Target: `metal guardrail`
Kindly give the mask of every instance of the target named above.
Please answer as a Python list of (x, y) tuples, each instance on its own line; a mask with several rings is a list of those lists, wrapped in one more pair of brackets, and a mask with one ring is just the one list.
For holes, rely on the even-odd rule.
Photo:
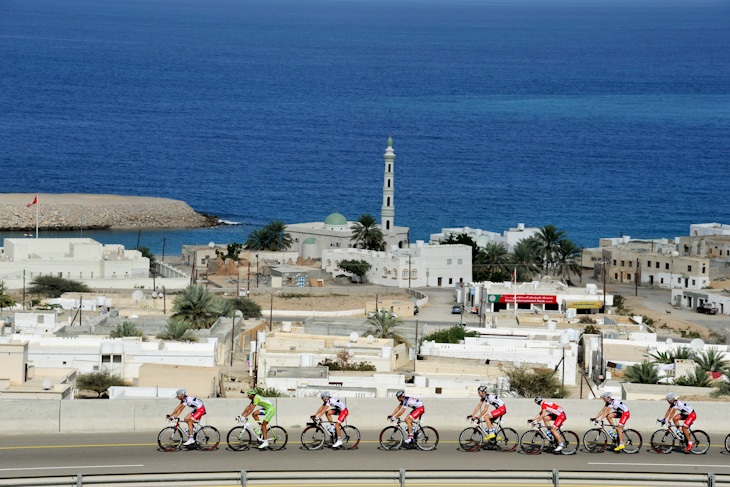
[(0, 487), (29, 487), (101, 485), (130, 484), (141, 485), (190, 483), (191, 482), (234, 482), (242, 487), (248, 487), (250, 482), (293, 480), (309, 481), (316, 480), (328, 481), (335, 480), (380, 480), (399, 483), (401, 487), (406, 487), (411, 480), (469, 480), (473, 481), (526, 480), (540, 480), (552, 483), (553, 487), (559, 487), (562, 480), (662, 482), (666, 485), (694, 485), (710, 487), (730, 486), (730, 474), (636, 473), (610, 472), (546, 471), (420, 471), (400, 469), (385, 471), (334, 471), (330, 472), (312, 471), (249, 471), (194, 473), (169, 473), (94, 475), (74, 475), (47, 477), (8, 478), (0, 479)]

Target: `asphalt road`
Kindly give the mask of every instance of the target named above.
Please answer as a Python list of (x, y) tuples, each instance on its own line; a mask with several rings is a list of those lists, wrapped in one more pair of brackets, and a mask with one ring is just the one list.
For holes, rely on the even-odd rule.
[[(300, 441), (301, 431), (289, 431), (289, 444), (282, 451), (233, 451), (228, 449), (222, 432), (223, 441), (217, 450), (209, 451), (188, 450), (166, 453), (157, 448), (156, 433), (13, 435), (3, 434), (0, 449), (0, 478), (31, 476), (92, 474), (232, 471), (242, 470), (259, 471), (304, 470), (446, 470), (550, 470), (644, 472), (721, 473), (730, 474), (730, 455), (722, 446), (726, 433), (720, 432), (711, 433), (712, 447), (703, 456), (675, 452), (665, 455), (654, 453), (648, 445), (651, 432), (642, 432), (644, 445), (639, 453), (633, 455), (610, 452), (592, 454), (580, 449), (575, 456), (549, 454), (527, 455), (518, 449), (513, 452), (482, 451), (465, 452), (460, 449), (457, 439), (459, 431), (440, 431), (441, 440), (436, 450), (428, 452), (415, 450), (387, 451), (380, 449), (377, 431), (362, 431), (363, 439), (357, 449), (346, 451), (323, 450), (310, 452), (302, 448)], [(576, 431), (581, 438), (584, 431)]]

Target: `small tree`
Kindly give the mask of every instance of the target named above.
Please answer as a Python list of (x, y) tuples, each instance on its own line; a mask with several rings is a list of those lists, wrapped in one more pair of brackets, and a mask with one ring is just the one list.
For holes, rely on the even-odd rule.
[(377, 338), (389, 338), (394, 340), (395, 344), (405, 343), (409, 348), (411, 345), (409, 341), (400, 331), (395, 329), (404, 323), (402, 319), (393, 315), (390, 311), (382, 310), (377, 312), (372, 316), (366, 322), (374, 327), (367, 332), (372, 334)]
[(531, 369), (524, 366), (517, 368), (511, 368), (506, 370), (506, 374), (510, 381), (510, 385), (511, 389), (525, 397), (535, 397), (540, 396), (550, 398), (561, 398), (567, 396), (567, 392), (557, 377), (556, 371), (552, 369)]
[(647, 384), (655, 384), (659, 382), (659, 376), (654, 363), (644, 359), (642, 363), (633, 365), (627, 368), (624, 374), (624, 378), (629, 382)]
[(14, 306), (16, 302), (13, 298), (6, 294), (6, 287), (4, 282), (0, 280), (0, 310), (3, 308), (8, 308)]
[[(288, 395), (284, 393), (275, 388), (271, 388), (253, 387), (252, 389), (254, 393), (263, 397), (281, 397)], [(243, 392), (245, 391), (240, 391)]]
[(183, 321), (178, 320), (174, 318), (170, 318), (164, 331), (158, 334), (157, 337), (164, 340), (181, 341), (197, 341), (197, 338), (192, 335), (189, 330), (189, 324)]
[(249, 299), (244, 297), (237, 297), (232, 300), (232, 304), (234, 309), (240, 311), (245, 319), (254, 318), (262, 316), (261, 310), (261, 306)]
[(439, 343), (444, 343), (457, 344), (464, 340), (465, 337), (476, 337), (480, 335), (478, 332), (474, 331), (467, 332), (463, 326), (459, 325), (452, 326), (454, 327), (433, 332), (423, 337), (423, 341), (433, 341)]
[(138, 330), (134, 324), (130, 322), (124, 322), (118, 326), (110, 332), (110, 337), (114, 338), (127, 337), (137, 337), (142, 336), (142, 331)]
[(174, 317), (189, 324), (194, 329), (209, 328), (220, 315), (221, 310), (212, 293), (202, 286), (189, 286), (175, 297), (173, 304)]
[(80, 390), (86, 390), (96, 392), (99, 397), (108, 390), (111, 386), (125, 386), (126, 383), (120, 376), (111, 374), (107, 369), (99, 372), (94, 372), (86, 374), (80, 374), (77, 378), (77, 388)]
[(362, 278), (371, 268), (371, 264), (365, 261), (361, 260), (344, 260), (340, 262), (339, 267), (343, 270), (350, 273), (354, 274), (359, 277), (362, 283)]
[(90, 292), (89, 287), (80, 282), (66, 279), (59, 277), (47, 275), (35, 277), (31, 282), (31, 285), (28, 290), (30, 294), (37, 294), (47, 297), (56, 298), (67, 292)]
[(698, 366), (694, 372), (689, 372), (685, 375), (679, 378), (675, 379), (674, 384), (681, 386), (700, 387), (711, 387), (711, 381), (704, 370)]
[(232, 259), (233, 261), (238, 262), (240, 253), (243, 249), (243, 244), (235, 242), (227, 244), (227, 248), (226, 253), (224, 253), (218, 250), (215, 251), (216, 255), (221, 255), (224, 260), (228, 258)]

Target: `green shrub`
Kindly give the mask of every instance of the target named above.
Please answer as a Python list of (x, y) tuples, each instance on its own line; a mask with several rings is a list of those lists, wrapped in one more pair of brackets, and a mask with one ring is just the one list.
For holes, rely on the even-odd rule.
[(475, 331), (467, 332), (463, 326), (459, 325), (452, 326), (453, 327), (431, 333), (423, 337), (423, 341), (434, 341), (438, 343), (445, 343), (456, 344), (461, 342), (466, 337), (477, 337), (481, 335)]
[(79, 390), (84, 390), (93, 391), (97, 393), (99, 397), (108, 390), (111, 386), (123, 386), (127, 385), (123, 379), (120, 376), (111, 374), (108, 370), (105, 370), (100, 372), (94, 372), (86, 374), (80, 374), (77, 378), (76, 384)]
[(37, 294), (47, 297), (56, 298), (67, 292), (75, 292), (79, 293), (86, 292), (90, 292), (89, 287), (80, 282), (53, 276), (46, 275), (44, 276), (37, 276), (31, 281), (31, 285), (27, 291), (31, 294)]
[(283, 397), (287, 396), (287, 394), (278, 390), (279, 389), (273, 388), (253, 387), (252, 389), (254, 393), (259, 395), (263, 397)]
[(506, 374), (510, 381), (510, 386), (512, 390), (525, 397), (535, 397), (539, 396), (549, 398), (562, 398), (567, 396), (567, 390), (562, 386), (555, 370), (549, 369), (532, 369), (522, 366), (523, 367), (507, 369)]

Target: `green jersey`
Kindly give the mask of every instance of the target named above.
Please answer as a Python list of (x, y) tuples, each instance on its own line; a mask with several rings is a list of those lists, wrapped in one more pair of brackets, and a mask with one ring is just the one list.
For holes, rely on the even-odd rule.
[(254, 405), (258, 406), (267, 411), (274, 408), (273, 403), (257, 394), (252, 401)]

